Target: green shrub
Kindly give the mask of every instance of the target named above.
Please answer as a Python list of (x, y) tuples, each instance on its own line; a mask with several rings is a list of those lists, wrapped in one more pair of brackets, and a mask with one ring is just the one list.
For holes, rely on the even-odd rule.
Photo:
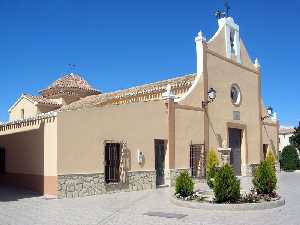
[(176, 179), (175, 194), (180, 194), (181, 197), (187, 197), (192, 195), (193, 193), (194, 186), (194, 182), (193, 182), (192, 178), (187, 171), (184, 171), (180, 173), (180, 174)]
[(289, 139), (290, 143), (294, 146), (297, 148), (295, 149), (300, 149), (300, 121), (298, 126), (294, 128), (295, 130), (293, 134)]
[(214, 183), (214, 179), (218, 168), (217, 167), (219, 164), (219, 160), (216, 152), (213, 148), (209, 150), (207, 159), (206, 176), (207, 183), (210, 188), (213, 188)]
[(298, 162), (299, 160), (297, 151), (295, 147), (291, 145), (288, 146), (287, 146), (282, 150), (281, 159), (281, 168), (286, 171), (291, 171), (296, 170), (298, 166)]
[(235, 202), (240, 199), (240, 182), (235, 176), (232, 167), (227, 164), (226, 165), (220, 168), (217, 172), (215, 178), (213, 191), (215, 196), (216, 202)]
[(256, 190), (258, 194), (271, 194), (276, 188), (277, 180), (275, 171), (272, 167), (272, 166), (267, 160), (261, 162), (256, 171), (255, 176), (252, 181), (255, 189)]
[(275, 157), (273, 153), (273, 150), (269, 147), (268, 146), (268, 151), (267, 153), (266, 160), (274, 169), (275, 170), (276, 161)]

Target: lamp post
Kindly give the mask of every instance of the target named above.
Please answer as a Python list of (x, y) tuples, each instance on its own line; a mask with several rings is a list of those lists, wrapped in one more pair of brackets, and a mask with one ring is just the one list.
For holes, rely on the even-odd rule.
[(216, 90), (212, 88), (210, 88), (207, 94), (208, 94), (208, 100), (206, 101), (202, 101), (202, 107), (203, 109), (207, 107), (209, 103), (212, 103), (216, 98)]

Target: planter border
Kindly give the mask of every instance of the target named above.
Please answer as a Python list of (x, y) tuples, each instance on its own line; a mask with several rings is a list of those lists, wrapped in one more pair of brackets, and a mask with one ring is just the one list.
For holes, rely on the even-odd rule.
[(234, 211), (255, 210), (260, 210), (276, 208), (285, 205), (285, 200), (282, 196), (280, 199), (274, 201), (258, 203), (250, 203), (230, 204), (223, 204), (213, 203), (201, 202), (191, 201), (181, 200), (172, 195), (170, 198), (171, 202), (176, 205), (182, 207), (197, 209), (214, 210)]

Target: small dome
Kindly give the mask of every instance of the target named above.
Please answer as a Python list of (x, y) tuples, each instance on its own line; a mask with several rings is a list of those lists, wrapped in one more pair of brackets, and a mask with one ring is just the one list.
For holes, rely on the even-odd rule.
[(62, 88), (66, 87), (67, 88), (73, 88), (88, 89), (92, 89), (91, 84), (90, 86), (86, 80), (85, 80), (80, 76), (76, 74), (70, 73), (72, 74), (68, 74), (58, 79), (49, 86), (48, 88), (55, 88), (57, 87)]
[(83, 97), (91, 95), (100, 94), (101, 92), (95, 89), (93, 89), (91, 85), (85, 80), (80, 76), (77, 74), (69, 73), (71, 74), (67, 74), (62, 77), (58, 79), (45, 89), (41, 91), (40, 92), (41, 95), (45, 97), (64, 96), (74, 96)]

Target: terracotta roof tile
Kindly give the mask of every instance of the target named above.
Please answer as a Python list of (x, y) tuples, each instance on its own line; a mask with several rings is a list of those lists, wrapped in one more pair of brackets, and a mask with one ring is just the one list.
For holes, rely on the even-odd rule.
[(45, 98), (42, 96), (34, 96), (27, 94), (25, 94), (23, 95), (35, 102), (39, 104), (51, 105), (56, 106), (62, 106), (62, 105), (52, 100)]
[(66, 75), (58, 79), (49, 86), (48, 88), (61, 87), (73, 87), (84, 89), (92, 89), (92, 87), (88, 84), (89, 83), (80, 76), (75, 74), (70, 74)]
[[(72, 103), (68, 105), (62, 107), (59, 111), (64, 111), (95, 107), (101, 105), (113, 103), (113, 101), (124, 99), (141, 95), (158, 94), (165, 92), (167, 85), (170, 84), (173, 91), (174, 89), (182, 87), (186, 87), (186, 92), (194, 81), (197, 74), (191, 74), (189, 75), (182, 76), (175, 78), (161, 81), (147, 84), (113, 92), (100, 94), (86, 97), (78, 101)], [(157, 98), (153, 98), (149, 100), (159, 99)], [(177, 93), (177, 97), (181, 96)]]
[(295, 129), (291, 127), (282, 127), (284, 126), (280, 127), (279, 132), (279, 134), (283, 135), (287, 134), (291, 134), (295, 132)]
[(95, 94), (100, 94), (101, 92), (97, 90), (92, 88), (90, 84), (80, 76), (81, 75), (71, 73), (63, 76), (55, 81), (49, 86), (45, 89), (40, 91), (39, 93), (43, 95), (45, 97), (50, 97), (48, 96), (54, 95), (58, 93), (67, 93), (71, 90), (73, 91), (80, 90), (88, 93), (88, 95)]

